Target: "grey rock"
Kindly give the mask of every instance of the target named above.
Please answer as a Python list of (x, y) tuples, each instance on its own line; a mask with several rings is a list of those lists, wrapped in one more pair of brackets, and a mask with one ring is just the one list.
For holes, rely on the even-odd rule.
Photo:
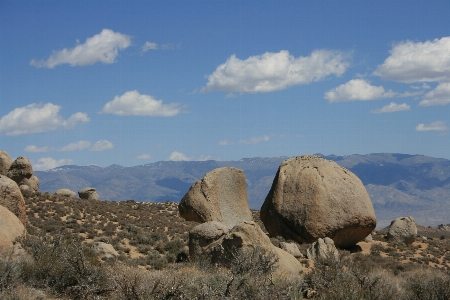
[(56, 191), (55, 194), (61, 196), (71, 198), (76, 198), (76, 192), (73, 191), (69, 189), (60, 189)]
[(20, 185), (21, 181), (26, 178), (27, 179), (31, 178), (34, 175), (31, 163), (30, 162), (26, 157), (19, 156), (11, 165), (9, 169), (8, 168), (7, 176), (13, 180), (18, 184)]
[(325, 237), (324, 239), (320, 238), (310, 246), (307, 250), (307, 258), (313, 260), (324, 260), (328, 259), (339, 260), (340, 256), (338, 251), (332, 239)]
[(406, 217), (401, 217), (396, 219), (392, 221), (387, 234), (387, 238), (390, 240), (394, 240), (408, 244), (412, 244), (416, 240), (417, 234), (417, 227), (414, 218), (410, 216)]
[(215, 221), (203, 223), (193, 228), (189, 233), (189, 255), (193, 257), (199, 255), (203, 253), (203, 248), (207, 246), (213, 242), (217, 240), (224, 235), (228, 233), (229, 229), (223, 224), (219, 222)]
[(98, 200), (100, 199), (98, 194), (97, 193), (95, 188), (90, 187), (86, 187), (78, 191), (78, 192), (80, 199), (91, 200)]
[(3, 150), (0, 150), (0, 175), (6, 175), (8, 170), (13, 162), (11, 158), (7, 152)]
[(280, 244), (280, 248), (285, 251), (297, 258), (302, 258), (304, 257), (302, 253), (300, 251), (297, 245), (298, 244), (293, 243), (281, 242)]
[(365, 239), (364, 237), (364, 241), (368, 243), (372, 242), (373, 240), (373, 238), (371, 234), (369, 234)]
[(27, 219), (25, 202), (23, 196), (19, 187), (15, 181), (4, 175), (0, 175), (0, 204), (10, 210), (13, 214), (17, 216), (24, 226), (26, 226), (26, 221)]
[(0, 204), (0, 255), (16, 255), (19, 251), (19, 245), (15, 246), (15, 240), (20, 237), (25, 235), (26, 231), (24, 226), (22, 222), (8, 209)]
[(108, 259), (115, 258), (119, 256), (119, 254), (114, 248), (111, 244), (106, 243), (102, 242), (94, 242), (93, 245), (93, 250), (103, 259)]

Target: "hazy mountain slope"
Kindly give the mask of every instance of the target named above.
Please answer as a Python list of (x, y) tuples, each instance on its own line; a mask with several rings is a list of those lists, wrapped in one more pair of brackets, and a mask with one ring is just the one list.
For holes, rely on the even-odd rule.
[[(179, 201), (192, 184), (206, 173), (216, 168), (227, 166), (243, 169), (247, 178), (249, 203), (254, 210), (260, 208), (270, 188), (279, 165), (286, 157), (276, 158), (249, 158), (236, 161), (210, 161), (176, 162), (166, 161), (131, 167), (125, 167), (114, 165), (104, 168), (93, 166), (82, 167), (76, 166), (65, 166), (45, 172), (35, 172), (41, 182), (41, 191), (54, 192), (61, 188), (68, 188), (75, 191), (87, 186), (94, 186), (102, 199), (148, 201), (158, 202), (167, 200)], [(372, 199), (377, 215), (379, 226), (386, 226), (394, 218), (405, 215), (413, 215), (420, 224), (433, 225), (450, 222), (450, 160), (414, 155), (382, 153), (378, 154), (342, 156), (322, 156), (327, 159), (332, 160), (354, 172), (364, 183)]]

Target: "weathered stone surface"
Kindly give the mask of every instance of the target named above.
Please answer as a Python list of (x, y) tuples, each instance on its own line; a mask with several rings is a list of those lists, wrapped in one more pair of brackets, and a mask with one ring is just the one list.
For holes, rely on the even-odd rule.
[(282, 236), (287, 240), (294, 240), (301, 243), (306, 242), (311, 243), (321, 238), (328, 237), (332, 238), (336, 246), (345, 248), (354, 245), (366, 237), (376, 227), (376, 217), (371, 200), (364, 186), (358, 177), (348, 170), (339, 166), (335, 162), (329, 161), (317, 156), (307, 156), (292, 157), (284, 161), (279, 168), (270, 191), (261, 209), (261, 219), (271, 236)]
[(13, 180), (19, 185), (21, 181), (26, 178), (28, 179), (32, 177), (34, 173), (33, 172), (32, 166), (29, 160), (25, 157), (19, 156), (11, 165), (7, 173), (7, 176)]
[(307, 258), (313, 260), (321, 260), (330, 259), (339, 260), (340, 257), (337, 248), (336, 248), (333, 240), (327, 237), (323, 238), (325, 239), (320, 238), (310, 246), (307, 250)]
[(13, 214), (17, 216), (24, 226), (26, 226), (26, 219), (27, 221), (25, 201), (17, 183), (8, 177), (0, 174), (0, 204), (10, 210)]
[(203, 255), (210, 256), (213, 262), (224, 262), (228, 261), (232, 254), (250, 252), (259, 249), (267, 254), (272, 253), (278, 260), (275, 266), (275, 275), (292, 276), (298, 275), (303, 270), (300, 262), (291, 255), (283, 250), (272, 245), (269, 238), (267, 236), (255, 222), (242, 222), (233, 227), (230, 231), (220, 237), (220, 238), (201, 248), (198, 248), (194, 251), (196, 255)]
[(19, 187), (23, 185), (29, 186), (32, 191), (37, 192), (39, 189), (40, 184), (40, 180), (34, 175), (33, 175), (29, 178), (25, 178), (18, 183)]
[(106, 243), (102, 242), (94, 242), (93, 245), (93, 250), (103, 259), (109, 259), (114, 258), (119, 256), (119, 254), (114, 248), (111, 244)]
[(203, 253), (203, 248), (207, 246), (221, 237), (226, 234), (229, 230), (226, 226), (219, 222), (215, 221), (210, 221), (212, 222), (207, 222), (199, 225), (193, 228), (189, 233), (189, 256), (195, 256), (199, 255)]
[(97, 193), (95, 188), (90, 187), (86, 187), (78, 191), (78, 192), (80, 199), (91, 200), (98, 200), (100, 199), (98, 194)]
[(406, 244), (412, 244), (416, 240), (417, 234), (417, 229), (415, 221), (413, 217), (410, 216), (406, 217), (401, 217), (396, 219), (392, 221), (388, 231), (387, 236), (389, 240), (394, 240), (402, 242)]
[(17, 251), (20, 247), (15, 247), (14, 244), (15, 239), (22, 236), (26, 233), (25, 228), (22, 222), (8, 209), (0, 204), (0, 254), (12, 254)]
[(368, 235), (368, 236), (364, 238), (364, 241), (368, 243), (372, 242), (373, 240), (373, 238), (371, 234)]
[(201, 179), (195, 182), (179, 203), (179, 210), (180, 214), (185, 220), (203, 223), (213, 221), (217, 221), (222, 223), (230, 229), (237, 224), (246, 221), (254, 221), (248, 203), (246, 188), (246, 181), (244, 172), (239, 169), (226, 167), (216, 169), (208, 173)]
[(13, 162), (11, 158), (7, 152), (3, 150), (0, 150), (0, 175), (6, 175), (8, 170)]
[(60, 189), (56, 191), (55, 194), (58, 195), (65, 197), (69, 197), (70, 199), (70, 197), (75, 198), (77, 197), (76, 192), (73, 191), (69, 189)]
[(302, 258), (303, 256), (303, 255), (300, 251), (297, 245), (294, 243), (281, 242), (280, 244), (280, 248), (293, 256), (297, 258)]

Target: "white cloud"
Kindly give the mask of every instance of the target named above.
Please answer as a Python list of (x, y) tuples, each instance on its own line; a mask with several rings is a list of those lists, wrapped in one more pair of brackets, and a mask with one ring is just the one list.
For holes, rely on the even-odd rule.
[(410, 110), (410, 106), (409, 105), (405, 103), (401, 104), (397, 104), (394, 102), (392, 102), (388, 105), (384, 106), (380, 109), (378, 109), (371, 112), (378, 114), (381, 113), (390, 113), (394, 112)]
[(232, 145), (234, 143), (227, 140), (221, 140), (220, 142), (219, 140), (219, 145), (222, 146)]
[(270, 136), (268, 135), (263, 135), (265, 136), (255, 137), (251, 137), (250, 139), (244, 140), (240, 140), (240, 143), (243, 144), (257, 144), (262, 142), (266, 142), (270, 140)]
[(111, 149), (115, 146), (114, 145), (113, 143), (106, 140), (101, 140), (95, 143), (94, 143), (90, 149), (90, 151), (102, 151), (106, 150)]
[(381, 76), (384, 79), (407, 83), (420, 82), (438, 82), (450, 80), (450, 57), (449, 53), (450, 45), (450, 37), (445, 37), (431, 41), (417, 43), (410, 41), (402, 42), (393, 46), (390, 52), (390, 56), (386, 59), (382, 65), (378, 66), (373, 75)]
[(91, 146), (91, 142), (87, 141), (79, 141), (75, 143), (71, 143), (57, 150), (60, 151), (70, 151), (81, 150), (89, 148)]
[(58, 65), (63, 64), (69, 64), (72, 66), (77, 66), (90, 65), (99, 62), (107, 64), (114, 63), (119, 51), (128, 47), (131, 45), (131, 37), (127, 35), (116, 32), (109, 29), (103, 29), (101, 33), (94, 35), (93, 37), (87, 38), (84, 44), (79, 44), (71, 49), (65, 49), (58, 51), (54, 51), (52, 55), (46, 60), (41, 60), (37, 61), (34, 59), (30, 61), (30, 65), (37, 67), (42, 67), (53, 68)]
[(144, 160), (152, 158), (152, 155), (150, 154), (144, 154), (137, 156), (137, 159), (142, 159)]
[(415, 129), (417, 130), (415, 131), (445, 131), (449, 129), (446, 125), (446, 122), (444, 121), (437, 121), (427, 125), (425, 124), (418, 124)]
[(114, 114), (120, 116), (158, 116), (169, 117), (174, 116), (181, 112), (177, 104), (173, 103), (167, 105), (163, 104), (162, 100), (155, 100), (152, 96), (138, 93), (135, 89), (134, 91), (128, 91), (121, 96), (117, 96), (111, 101), (105, 104), (101, 112), (99, 113), (110, 114)]
[(348, 82), (337, 87), (325, 93), (324, 98), (328, 100), (330, 103), (335, 102), (347, 102), (360, 100), (364, 101), (368, 100), (372, 100), (384, 98), (390, 98), (398, 96), (398, 93), (394, 92), (391, 90), (387, 91), (381, 86), (374, 86), (370, 84), (370, 83), (363, 79), (353, 79)]
[(146, 41), (146, 42), (141, 48), (141, 52), (144, 53), (150, 50), (157, 50), (159, 47), (157, 43), (150, 42)]
[(443, 105), (450, 104), (450, 83), (440, 83), (435, 89), (431, 91), (424, 95), (424, 99), (419, 103), (419, 105), (424, 106)]
[(173, 152), (172, 152), (168, 160), (173, 161), (187, 161), (192, 160), (184, 154), (180, 152), (176, 151), (175, 151)]
[(74, 160), (70, 159), (64, 159), (56, 160), (50, 157), (46, 157), (48, 158), (40, 158), (37, 163), (33, 164), (33, 169), (37, 171), (44, 171), (58, 167), (64, 165), (72, 165)]
[(33, 103), (27, 106), (18, 108), (15, 109), (0, 119), (0, 134), (13, 135), (20, 135), (24, 134), (45, 132), (55, 130), (59, 128), (71, 129), (80, 122), (89, 122), (89, 117), (84, 113), (78, 112), (72, 115), (65, 121), (58, 113), (62, 107), (50, 103), (44, 104), (46, 105)]
[(54, 148), (47, 146), (42, 147), (38, 147), (34, 145), (29, 145), (25, 147), (24, 151), (27, 152), (32, 152), (36, 153), (43, 152), (49, 152), (53, 150)]
[(346, 55), (338, 51), (318, 50), (313, 51), (310, 56), (294, 58), (288, 51), (284, 50), (277, 53), (266, 52), (265, 54), (250, 57), (245, 60), (240, 60), (233, 55), (223, 64), (217, 67), (215, 71), (208, 76), (208, 82), (201, 92), (221, 91), (246, 93), (269, 92), (281, 90), (293, 85), (306, 84), (320, 80), (332, 74), (339, 76), (343, 74), (350, 65), (346, 60)]

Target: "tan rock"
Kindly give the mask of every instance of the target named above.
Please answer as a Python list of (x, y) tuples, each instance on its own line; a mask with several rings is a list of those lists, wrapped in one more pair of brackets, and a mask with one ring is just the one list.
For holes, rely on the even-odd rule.
[(297, 258), (302, 258), (303, 256), (298, 247), (297, 244), (293, 243), (281, 242), (280, 244), (280, 248), (293, 256)]
[(0, 204), (10, 210), (13, 214), (17, 216), (24, 226), (26, 226), (26, 219), (27, 221), (25, 201), (17, 183), (8, 177), (0, 174)]
[(76, 198), (77, 196), (75, 192), (69, 189), (60, 189), (56, 191), (55, 194), (61, 196), (71, 198)]
[(14, 241), (19, 237), (23, 236), (26, 233), (25, 228), (21, 221), (8, 209), (0, 204), (0, 254), (12, 254), (18, 251), (19, 247), (15, 245)]
[(18, 183), (19, 187), (23, 185), (29, 186), (32, 191), (37, 192), (39, 191), (40, 181), (35, 175), (33, 175), (29, 178), (25, 178)]
[(78, 191), (78, 192), (80, 199), (91, 200), (98, 200), (100, 199), (98, 194), (97, 193), (95, 188), (90, 187), (86, 187)]
[(34, 173), (33, 172), (32, 166), (29, 160), (25, 157), (19, 156), (11, 165), (6, 175), (17, 183), (20, 184), (21, 181), (26, 178), (28, 179), (32, 177)]
[(248, 203), (246, 188), (246, 181), (244, 172), (239, 169), (226, 167), (216, 169), (208, 173), (201, 179), (195, 182), (179, 203), (179, 210), (180, 214), (185, 220), (203, 223), (213, 221), (217, 221), (222, 223), (229, 228), (239, 223), (246, 221), (254, 221)]
[(402, 242), (406, 244), (412, 244), (416, 240), (417, 234), (417, 229), (415, 221), (413, 217), (410, 216), (406, 217), (401, 217), (396, 219), (391, 222), (387, 235), (388, 240), (394, 240)]
[(270, 191), (261, 209), (261, 219), (271, 236), (282, 236), (287, 240), (294, 240), (301, 243), (306, 242), (310, 243), (316, 241), (320, 238), (329, 237), (333, 239), (336, 246), (341, 247), (349, 247), (364, 239), (376, 227), (376, 217), (371, 200), (364, 186), (357, 176), (348, 170), (339, 166), (335, 162), (329, 161), (317, 156), (300, 156), (285, 160), (279, 168)]
[(340, 256), (338, 251), (334, 244), (333, 240), (327, 237), (323, 238), (325, 239), (320, 238), (310, 246), (307, 250), (307, 258), (313, 260), (324, 260), (328, 259), (339, 260)]
[(0, 150), (0, 175), (6, 175), (8, 170), (13, 162), (11, 158), (7, 152), (3, 150)]
[(93, 250), (103, 259), (108, 259), (115, 258), (119, 256), (119, 254), (114, 248), (111, 244), (106, 243), (102, 242), (94, 242), (93, 245)]
[(189, 255), (193, 257), (203, 254), (203, 248), (207, 246), (213, 242), (217, 240), (224, 235), (228, 233), (229, 229), (221, 223), (216, 221), (209, 222), (203, 223), (193, 228), (189, 233)]

